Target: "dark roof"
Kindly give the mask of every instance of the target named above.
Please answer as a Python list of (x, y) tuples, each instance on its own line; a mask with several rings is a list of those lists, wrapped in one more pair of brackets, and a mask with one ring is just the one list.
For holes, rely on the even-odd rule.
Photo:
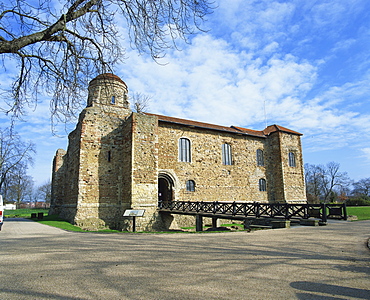
[(246, 135), (265, 138), (272, 133), (277, 131), (284, 132), (297, 135), (303, 135), (299, 133), (281, 126), (275, 125), (268, 126), (265, 130), (261, 131), (253, 130), (240, 127), (233, 126), (229, 127), (217, 125), (195, 121), (184, 119), (166, 116), (148, 113), (144, 114), (151, 116), (156, 116), (159, 121), (169, 123), (177, 124), (195, 128), (200, 128), (219, 131), (227, 132), (237, 134)]
[(115, 80), (125, 85), (126, 89), (127, 87), (127, 86), (125, 82), (119, 77), (118, 76), (111, 73), (104, 73), (99, 75), (90, 81), (90, 85), (93, 81), (98, 80)]
[(299, 135), (301, 136), (302, 134), (298, 132), (294, 131), (284, 127), (278, 125), (274, 125), (276, 124), (268, 126), (265, 130), (264, 128), (263, 133), (267, 136), (273, 132), (280, 131), (280, 132), (284, 132), (292, 134)]

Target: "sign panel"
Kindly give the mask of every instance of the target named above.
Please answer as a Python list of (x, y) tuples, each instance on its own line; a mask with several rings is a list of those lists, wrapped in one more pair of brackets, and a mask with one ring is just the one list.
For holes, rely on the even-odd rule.
[(144, 214), (145, 210), (133, 210), (129, 209), (125, 211), (123, 215), (125, 217), (142, 217)]

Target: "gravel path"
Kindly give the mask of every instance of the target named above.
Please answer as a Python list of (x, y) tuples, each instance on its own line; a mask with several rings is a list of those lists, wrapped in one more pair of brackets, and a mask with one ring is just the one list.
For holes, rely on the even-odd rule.
[(0, 273), (0, 299), (271, 299), (370, 299), (370, 251), (366, 246), (370, 233), (370, 221), (348, 222), (334, 222), (322, 227), (300, 227), (288, 229), (263, 230), (254, 232), (171, 234), (105, 234), (68, 232), (27, 220), (6, 219), (0, 235), (1, 258)]

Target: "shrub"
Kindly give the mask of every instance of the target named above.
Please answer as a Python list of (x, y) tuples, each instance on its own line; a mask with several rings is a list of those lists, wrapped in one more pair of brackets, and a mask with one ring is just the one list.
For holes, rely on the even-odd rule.
[(370, 206), (370, 199), (367, 199), (370, 197), (354, 197), (356, 198), (351, 198), (346, 201), (346, 205), (349, 206)]

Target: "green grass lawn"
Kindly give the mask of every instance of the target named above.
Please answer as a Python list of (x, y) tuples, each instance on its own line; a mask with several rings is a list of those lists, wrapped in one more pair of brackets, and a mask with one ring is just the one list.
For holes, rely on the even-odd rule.
[(80, 227), (75, 226), (68, 222), (62, 219), (55, 215), (44, 215), (43, 219), (34, 219), (34, 221), (39, 222), (39, 223), (55, 227), (65, 230), (71, 231), (84, 232)]
[[(14, 210), (4, 210), (4, 217), (7, 218), (31, 218), (31, 213), (36, 213), (36, 217), (38, 213), (42, 213), (44, 214), (43, 219), (33, 219), (34, 221), (47, 225), (59, 228), (64, 230), (73, 231), (83, 232), (86, 230), (84, 230), (79, 227), (75, 226), (64, 220), (55, 215), (48, 215), (48, 209), (18, 209)], [(104, 230), (103, 231), (113, 232), (117, 232), (119, 231), (109, 230)]]
[(36, 214), (40, 212), (47, 214), (48, 213), (48, 209), (17, 209), (15, 210), (4, 210), (4, 216), (10, 218), (29, 218), (31, 217), (31, 213), (36, 213)]
[(347, 215), (352, 215), (357, 216), (358, 220), (370, 220), (370, 206), (351, 206), (347, 207)]

